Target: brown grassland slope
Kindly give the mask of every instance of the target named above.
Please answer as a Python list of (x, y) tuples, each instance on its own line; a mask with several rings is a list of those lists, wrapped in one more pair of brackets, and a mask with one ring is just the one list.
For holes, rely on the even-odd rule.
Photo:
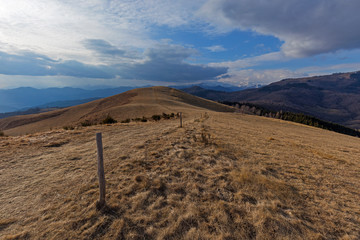
[(129, 118), (146, 117), (150, 117), (155, 114), (170, 113), (170, 109), (173, 112), (186, 111), (186, 109), (208, 109), (216, 111), (227, 112), (234, 110), (230, 107), (219, 104), (215, 102), (196, 97), (175, 89), (164, 87), (150, 87), (131, 90), (121, 94), (72, 107), (40, 114), (26, 115), (0, 119), (0, 130), (5, 130), (6, 135), (19, 135), (27, 133), (33, 133), (70, 125), (79, 125), (83, 122), (87, 121), (93, 123), (99, 123), (109, 114), (119, 121)]
[[(106, 125), (100, 125), (66, 131), (62, 129), (15, 137), (0, 138), (0, 239), (360, 239), (360, 139), (323, 130), (278, 120), (234, 113), (222, 113), (186, 108), (184, 112), (184, 128), (179, 128), (177, 119), (155, 122)], [(98, 189), (95, 132), (103, 132), (105, 173), (107, 184), (107, 206), (97, 211)]]

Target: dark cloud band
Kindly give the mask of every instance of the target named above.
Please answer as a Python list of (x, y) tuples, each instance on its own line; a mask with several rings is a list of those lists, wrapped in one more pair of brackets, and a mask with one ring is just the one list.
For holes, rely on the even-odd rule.
[[(64, 61), (58, 60), (54, 60), (46, 56), (29, 52), (22, 52), (17, 55), (0, 52), (0, 74), (9, 75), (49, 76), (69, 76), (83, 78), (97, 78), (110, 79), (119, 76), (123, 79), (132, 79), (152, 81), (181, 82), (187, 82), (203, 80), (203, 81), (216, 79), (217, 76), (227, 73), (228, 68), (224, 67), (212, 67), (204, 65), (198, 65), (187, 63), (185, 60), (198, 51), (177, 45), (168, 45), (166, 44), (147, 49), (144, 53), (142, 61), (134, 62), (123, 62), (106, 65), (92, 65), (86, 64), (73, 60)], [(102, 40), (92, 40), (90, 45), (98, 52), (112, 56), (124, 54), (122, 51)]]
[(46, 56), (33, 53), (29, 52), (23, 52), (17, 55), (13, 54), (9, 54), (4, 52), (0, 52), (0, 74), (9, 75), (18, 75), (41, 76), (55, 76), (59, 75), (76, 77), (97, 78), (103, 78), (107, 79), (116, 77), (111, 72), (109, 68), (105, 66), (98, 66), (85, 64), (74, 60), (70, 61), (57, 61), (50, 58)]

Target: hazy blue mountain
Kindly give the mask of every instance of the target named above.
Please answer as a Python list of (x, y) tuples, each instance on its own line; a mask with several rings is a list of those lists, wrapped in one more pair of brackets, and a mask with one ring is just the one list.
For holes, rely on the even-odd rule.
[(63, 108), (78, 105), (89, 102), (94, 101), (98, 99), (100, 99), (100, 97), (93, 97), (95, 98), (91, 98), (76, 100), (58, 101), (48, 103), (37, 106), (35, 107), (38, 108)]
[[(20, 110), (25, 110), (29, 108), (39, 107), (40, 106), (53, 105), (54, 102), (63, 102), (61, 107), (68, 105), (70, 106), (78, 104), (78, 102), (85, 99), (89, 99), (102, 98), (114, 95), (133, 89), (132, 87), (123, 87), (103, 89), (89, 90), (82, 89), (78, 88), (72, 88), (68, 87), (62, 88), (53, 88), (39, 89), (27, 87), (18, 88), (6, 90), (0, 90), (0, 112), (6, 112)], [(64, 105), (64, 101), (75, 101), (69, 105), (70, 102)]]
[(90, 99), (73, 100), (63, 101), (59, 101), (48, 103), (30, 108), (28, 108), (16, 111), (11, 111), (3, 113), (0, 113), (0, 119), (13, 116), (20, 115), (36, 114), (37, 113), (45, 112), (61, 108), (63, 108), (78, 105), (89, 102), (99, 99), (100, 98), (88, 98)]
[(10, 112), (18, 110), (18, 109), (13, 107), (4, 105), (0, 105), (0, 113), (3, 112)]

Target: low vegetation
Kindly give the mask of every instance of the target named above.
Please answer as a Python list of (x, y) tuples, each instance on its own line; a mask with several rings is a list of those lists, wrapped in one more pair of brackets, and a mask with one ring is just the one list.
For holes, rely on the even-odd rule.
[(4, 137), (5, 135), (3, 131), (0, 131), (0, 137)]
[(296, 113), (285, 111), (274, 111), (270, 110), (258, 105), (250, 103), (229, 102), (226, 101), (221, 103), (236, 107), (242, 112), (247, 113), (273, 118), (281, 119), (286, 121), (290, 121), (307, 125), (324, 129), (344, 134), (352, 136), (360, 137), (360, 132), (354, 129), (343, 126), (338, 124), (325, 121), (312, 116), (307, 115), (300, 113)]
[(73, 126), (63, 126), (63, 129), (66, 130), (73, 130), (76, 128)]
[(118, 122), (109, 115), (106, 115), (108, 116), (104, 119), (103, 119), (101, 123), (104, 124), (113, 124)]
[(151, 117), (153, 119), (151, 120), (158, 121), (161, 119), (161, 115), (154, 115)]
[[(153, 115), (152, 117), (148, 118), (147, 119), (144, 115), (142, 118), (134, 118), (132, 119), (128, 118), (120, 121), (120, 123), (130, 123), (131, 121), (136, 122), (146, 122), (150, 120), (156, 121), (160, 121), (162, 119), (168, 120), (176, 117), (175, 113), (168, 114), (164, 113), (160, 114), (162, 115)], [(112, 117), (110, 115), (106, 115), (108, 116), (99, 123), (102, 124), (112, 124), (117, 123), (117, 120), (116, 120)], [(81, 126), (85, 127), (94, 125), (94, 123), (93, 122), (89, 120), (84, 120), (86, 121), (80, 122)], [(68, 130), (72, 130), (71, 127), (72, 126), (64, 126), (63, 129)]]
[(128, 118), (126, 119), (121, 121), (121, 123), (130, 123), (131, 120)]
[(132, 119), (132, 121), (139, 122), (147, 122), (148, 121), (146, 117), (143, 116), (142, 118), (138, 118)]
[(173, 113), (170, 114), (162, 113), (162, 118), (165, 119), (170, 119), (175, 117), (175, 114)]
[(80, 126), (86, 127), (94, 125), (93, 124), (90, 120), (86, 120), (80, 123), (82, 125)]
[(162, 115), (152, 115), (152, 117), (151, 118), (147, 118), (143, 116), (142, 118), (136, 118), (132, 119), (128, 118), (124, 120), (121, 121), (121, 123), (130, 123), (131, 121), (138, 122), (147, 122), (148, 120), (159, 121), (162, 119), (166, 119), (164, 120), (175, 118), (175, 114), (173, 113), (170, 114), (162, 113)]

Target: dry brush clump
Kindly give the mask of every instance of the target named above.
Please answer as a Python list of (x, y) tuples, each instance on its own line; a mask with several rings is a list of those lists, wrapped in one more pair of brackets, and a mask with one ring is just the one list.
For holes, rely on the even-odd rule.
[(136, 118), (132, 119), (132, 121), (139, 122), (146, 122), (149, 120), (144, 116), (141, 118)]
[(94, 125), (95, 125), (95, 123), (89, 120), (85, 120), (80, 123), (82, 127), (88, 127)]
[(128, 118), (124, 120), (121, 121), (121, 123), (130, 123), (131, 121), (138, 122), (146, 122), (150, 120), (155, 121), (160, 121), (161, 119), (168, 120), (174, 118), (175, 118), (175, 114), (173, 113), (170, 114), (162, 113), (162, 115), (156, 114), (153, 115), (149, 118), (148, 118), (144, 116), (141, 118), (134, 118), (132, 119)]
[(75, 128), (75, 127), (70, 125), (68, 126), (63, 126), (63, 129), (66, 130), (74, 130)]
[(112, 124), (117, 123), (117, 120), (116, 120), (108, 114), (106, 118), (105, 118), (100, 122), (103, 124)]

